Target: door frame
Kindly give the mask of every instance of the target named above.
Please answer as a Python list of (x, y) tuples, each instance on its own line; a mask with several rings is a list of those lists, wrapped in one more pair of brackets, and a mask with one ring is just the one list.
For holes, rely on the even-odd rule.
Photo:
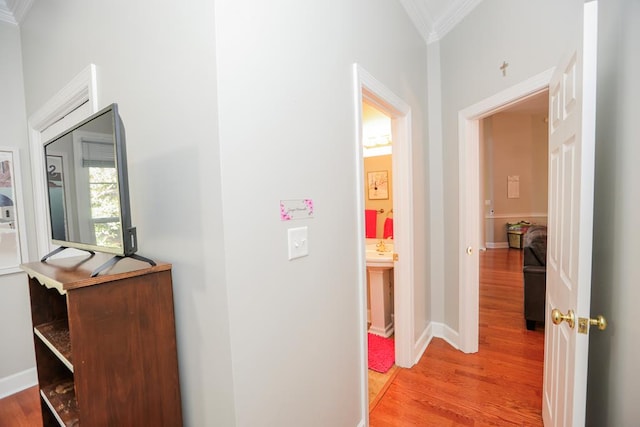
[[(47, 184), (44, 161), (44, 142), (41, 133), (62, 121), (66, 116), (86, 105), (86, 117), (98, 111), (98, 89), (96, 68), (95, 64), (90, 64), (77, 75), (34, 113), (28, 118), (28, 125), (32, 181), (33, 179), (34, 207), (36, 230), (35, 234), (38, 259), (53, 249), (50, 240), (50, 234), (48, 197), (46, 192)], [(75, 251), (69, 251), (67, 256), (74, 255)]]
[(459, 183), (459, 240), (458, 244), (459, 314), (458, 348), (465, 353), (474, 353), (478, 351), (479, 337), (479, 248), (483, 247), (480, 237), (481, 212), (480, 205), (480, 188), (481, 184), (479, 147), (480, 143), (480, 120), (507, 108), (515, 103), (548, 89), (555, 66), (512, 86), (460, 111), (458, 115)]
[(358, 277), (361, 358), (363, 367), (361, 384), (364, 413), (368, 420), (367, 347), (367, 297), (364, 212), (364, 164), (362, 146), (362, 101), (366, 99), (390, 117), (391, 121), (393, 143), (392, 166), (393, 179), (392, 183), (394, 218), (394, 248), (400, 259), (394, 266), (394, 324), (396, 365), (409, 368), (415, 364), (414, 326), (414, 253), (413, 220), (413, 178), (411, 124), (411, 107), (357, 63), (353, 67), (355, 115), (355, 175), (358, 235), (357, 240), (357, 248), (358, 258), (361, 266)]

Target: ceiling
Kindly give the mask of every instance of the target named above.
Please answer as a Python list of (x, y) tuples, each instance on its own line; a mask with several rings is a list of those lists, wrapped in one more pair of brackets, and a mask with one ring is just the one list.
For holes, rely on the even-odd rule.
[[(402, 5), (425, 41), (429, 43), (440, 39), (479, 4), (482, 0), (398, 0)], [(27, 13), (34, 0), (0, 0), (0, 20), (15, 24), (19, 24)]]

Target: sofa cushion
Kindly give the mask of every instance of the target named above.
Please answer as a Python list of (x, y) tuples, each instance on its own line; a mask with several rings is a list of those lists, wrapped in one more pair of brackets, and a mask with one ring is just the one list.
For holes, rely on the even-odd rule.
[(529, 227), (523, 238), (524, 256), (524, 265), (533, 265), (546, 266), (547, 229), (547, 226), (536, 226), (538, 225)]

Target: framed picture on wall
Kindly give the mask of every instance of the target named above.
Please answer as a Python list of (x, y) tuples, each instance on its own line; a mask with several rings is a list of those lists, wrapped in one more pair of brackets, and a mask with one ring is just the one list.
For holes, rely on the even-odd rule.
[(0, 274), (10, 274), (21, 271), (19, 266), (27, 256), (26, 240), (23, 228), (24, 220), (19, 165), (18, 150), (14, 148), (0, 147)]
[(368, 172), (367, 176), (368, 190), (368, 198), (371, 200), (380, 200), (389, 198), (388, 187), (388, 171), (375, 171), (371, 172)]

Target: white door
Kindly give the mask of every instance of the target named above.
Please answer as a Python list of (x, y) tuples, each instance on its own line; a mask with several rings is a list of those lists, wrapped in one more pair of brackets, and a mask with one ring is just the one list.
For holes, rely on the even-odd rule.
[[(578, 40), (576, 48), (556, 70), (550, 84), (549, 131), (549, 216), (547, 262), (547, 282), (543, 400), (543, 418), (545, 426), (584, 426), (585, 418), (588, 351), (588, 327), (582, 333), (578, 333), (578, 317), (589, 318), (591, 281), (594, 165), (597, 25), (597, 2), (593, 1), (584, 5), (583, 35)], [(565, 319), (556, 325), (551, 321), (553, 308), (565, 316), (571, 313), (575, 316), (575, 323)], [(556, 315), (556, 323), (562, 319)]]

